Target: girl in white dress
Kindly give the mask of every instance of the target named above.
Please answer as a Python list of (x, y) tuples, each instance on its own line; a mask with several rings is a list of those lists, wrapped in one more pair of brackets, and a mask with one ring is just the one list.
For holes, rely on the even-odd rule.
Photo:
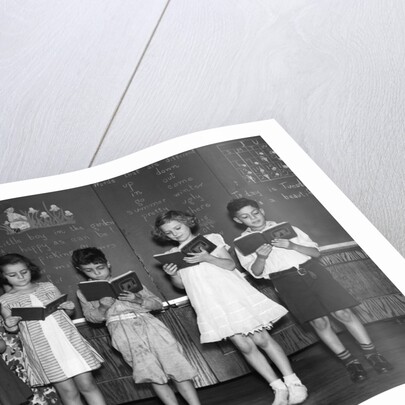
[(102, 358), (81, 335), (65, 312), (72, 312), (74, 308), (73, 302), (69, 301), (62, 303), (56, 311), (42, 320), (23, 321), (21, 317), (11, 315), (12, 308), (19, 307), (28, 307), (45, 305), (62, 294), (53, 284), (48, 282), (38, 283), (32, 281), (40, 277), (40, 269), (26, 257), (18, 254), (7, 254), (0, 257), (0, 283), (10, 285), (11, 289), (0, 297), (1, 313), (4, 318), (4, 325), (7, 330), (13, 332), (18, 332), (24, 349), (29, 382), (32, 387), (53, 384), (65, 405), (83, 405), (80, 395), (83, 395), (89, 405), (106, 405), (105, 401), (93, 378), (91, 371), (100, 367)]
[[(213, 342), (228, 338), (236, 347), (252, 367), (268, 382), (275, 392), (275, 398), (273, 405), (299, 404), (307, 398), (307, 391), (293, 371), (286, 355), (281, 347), (267, 332), (275, 322), (287, 313), (286, 309), (268, 298), (249, 284), (235, 268), (235, 264), (221, 235), (217, 234), (203, 235), (217, 246), (211, 253), (204, 251), (193, 253), (183, 259), (192, 267), (179, 268), (173, 263), (164, 265), (163, 270), (169, 275), (174, 286), (185, 289), (196, 314), (201, 343)], [(178, 246), (170, 250), (170, 252), (178, 251), (195, 237), (198, 225), (196, 217), (182, 211), (169, 211), (156, 217), (154, 232), (155, 237), (176, 242)], [(283, 375), (284, 382), (279, 378), (270, 365), (263, 352), (270, 358)], [(290, 386), (294, 387), (291, 391)]]

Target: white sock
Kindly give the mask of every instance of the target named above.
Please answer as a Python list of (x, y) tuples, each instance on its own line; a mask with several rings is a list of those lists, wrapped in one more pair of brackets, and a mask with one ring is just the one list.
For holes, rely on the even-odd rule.
[(302, 385), (302, 384), (301, 380), (297, 377), (295, 373), (292, 374), (287, 376), (283, 376), (284, 381), (286, 385)]
[(273, 390), (287, 390), (287, 388), (283, 381), (280, 379), (278, 379), (269, 384)]

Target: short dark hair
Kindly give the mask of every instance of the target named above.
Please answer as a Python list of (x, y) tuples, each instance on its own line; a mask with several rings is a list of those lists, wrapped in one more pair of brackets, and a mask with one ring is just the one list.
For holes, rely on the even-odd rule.
[(99, 249), (95, 247), (87, 247), (89, 248), (78, 249), (73, 251), (71, 260), (73, 267), (79, 270), (81, 265), (87, 265), (93, 263), (98, 264), (102, 263), (103, 264), (107, 264), (107, 259), (104, 253)]
[(159, 215), (158, 216), (155, 221), (154, 230), (153, 228), (152, 234), (155, 238), (163, 240), (171, 240), (164, 234), (160, 228), (163, 225), (174, 220), (183, 223), (188, 226), (193, 234), (197, 231), (198, 227), (198, 220), (195, 215), (186, 212), (180, 211), (171, 210)]
[(247, 206), (251, 206), (255, 208), (259, 209), (260, 207), (257, 201), (251, 199), (243, 198), (239, 198), (231, 201), (227, 204), (227, 209), (231, 217), (235, 217), (237, 215), (238, 211)]
[(11, 253), (0, 256), (0, 285), (9, 284), (3, 273), (3, 268), (8, 265), (11, 265), (21, 263), (25, 264), (29, 270), (31, 275), (31, 280), (36, 280), (40, 278), (41, 274), (41, 269), (34, 263), (28, 258), (22, 255), (15, 253)]

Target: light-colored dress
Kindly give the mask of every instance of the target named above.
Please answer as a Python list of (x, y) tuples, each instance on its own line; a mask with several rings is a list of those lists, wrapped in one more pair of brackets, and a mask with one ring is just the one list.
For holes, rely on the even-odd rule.
[(161, 309), (162, 305), (160, 299), (149, 291), (145, 286), (139, 293), (143, 299), (142, 305), (125, 301), (116, 300), (105, 314), (99, 310), (100, 305), (99, 301), (87, 301), (81, 292), (76, 291), (81, 304), (85, 318), (90, 322), (99, 323), (106, 321), (106, 325), (110, 333), (113, 347), (121, 353), (124, 359), (133, 369), (133, 378), (136, 383), (155, 383), (160, 384), (167, 383), (169, 379), (180, 382), (192, 379), (197, 375), (196, 371), (185, 357), (182, 347), (174, 337), (169, 329), (160, 321), (148, 312)]
[[(64, 310), (58, 310), (42, 321), (20, 321), (19, 326), (19, 334), (23, 347), (26, 363), (27, 372), (30, 385), (35, 387), (63, 381), (74, 376), (99, 368), (103, 359), (81, 335)], [(9, 309), (16, 307), (28, 307), (46, 304), (60, 295), (59, 290), (52, 284), (47, 282), (37, 284), (36, 290), (30, 293), (22, 294), (6, 293), (0, 297), (0, 303)]]
[[(202, 262), (197, 265), (180, 269), (179, 273), (191, 303), (197, 315), (197, 322), (201, 334), (200, 339), (201, 343), (215, 342), (237, 334), (249, 334), (265, 328), (270, 329), (274, 323), (288, 312), (285, 308), (265, 296), (248, 283), (240, 272), (235, 269), (230, 271), (206, 262)], [(224, 247), (228, 248), (220, 234), (209, 234), (204, 236), (218, 247), (211, 254), (215, 256), (217, 250)], [(182, 245), (172, 249), (171, 252), (180, 250)]]

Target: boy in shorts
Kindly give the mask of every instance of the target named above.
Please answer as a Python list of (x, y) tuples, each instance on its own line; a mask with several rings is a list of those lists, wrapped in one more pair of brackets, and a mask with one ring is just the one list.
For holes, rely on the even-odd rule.
[[(263, 244), (252, 254), (245, 256), (236, 248), (235, 250), (241, 264), (253, 277), (258, 278), (270, 279), (283, 302), (296, 319), (302, 324), (309, 322), (319, 337), (344, 364), (353, 382), (359, 382), (367, 379), (367, 373), (357, 358), (348, 351), (332, 328), (328, 315), (332, 315), (337, 320), (342, 323), (359, 344), (365, 357), (377, 373), (382, 374), (387, 372), (393, 367), (376, 349), (363, 325), (350, 308), (359, 304), (330, 274), (316, 258), (320, 256), (318, 245), (298, 228), (293, 226), (297, 236), (290, 239), (274, 239), (271, 244)], [(239, 198), (228, 203), (227, 208), (229, 213), (235, 222), (248, 226), (242, 235), (257, 231), (262, 231), (277, 224), (272, 221), (266, 221), (265, 213), (256, 201), (244, 198)]]

